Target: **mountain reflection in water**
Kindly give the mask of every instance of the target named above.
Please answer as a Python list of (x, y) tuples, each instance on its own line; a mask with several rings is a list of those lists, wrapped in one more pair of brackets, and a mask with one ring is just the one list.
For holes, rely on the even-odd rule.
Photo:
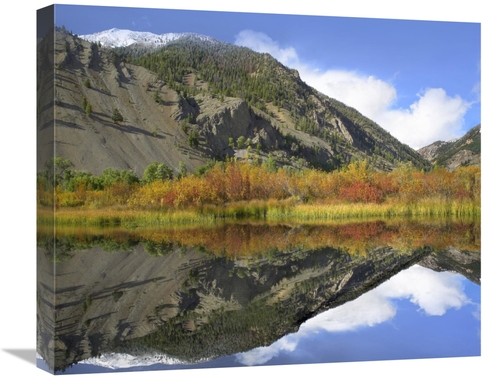
[[(267, 363), (275, 357), (278, 362), (281, 355), (297, 357), (298, 361), (302, 353), (310, 355), (308, 363), (386, 359), (401, 359), (480, 355), (480, 319), (479, 286), (472, 284), (459, 274), (447, 272), (436, 272), (418, 265), (414, 266), (399, 273), (376, 288), (341, 306), (324, 312), (302, 324), (297, 333), (288, 335), (267, 347), (260, 347), (250, 351), (236, 355), (236, 360), (245, 365), (259, 365)], [(421, 334), (410, 341), (412, 334), (410, 328), (416, 328)], [(345, 342), (345, 336), (358, 336), (353, 343)], [(315, 354), (312, 361), (311, 350), (315, 346), (320, 346)], [(406, 312), (400, 312), (404, 301), (414, 306), (406, 305)], [(456, 315), (461, 312), (461, 324), (457, 324)], [(376, 328), (382, 323), (391, 323), (383, 328)], [(359, 336), (363, 336), (363, 344), (357, 344)], [(371, 350), (366, 352), (365, 345), (371, 345)], [(453, 338), (441, 339), (451, 333)], [(442, 320), (436, 320), (436, 316), (444, 316)], [(351, 354), (346, 357), (346, 352), (352, 349)], [(366, 328), (374, 328), (370, 332), (366, 332)], [(327, 349), (328, 343), (334, 344)]]
[[(157, 365), (161, 368), (202, 367), (410, 358), (479, 355), (478, 318), (480, 273), (480, 230), (478, 222), (376, 222), (327, 225), (274, 225), (258, 223), (234, 223), (202, 228), (140, 229), (59, 229), (55, 238), (40, 227), (38, 231), (38, 352), (48, 364), (49, 371), (80, 372), (91, 363), (96, 371), (121, 368), (110, 361), (121, 362), (122, 370)], [(465, 343), (444, 344), (441, 350), (416, 342), (411, 349), (391, 348), (390, 331), (379, 337), (376, 345), (359, 339), (394, 324), (401, 312), (410, 320), (409, 312), (398, 311), (403, 305), (418, 310), (419, 320), (413, 327), (421, 333), (433, 319), (450, 317), (459, 309), (471, 315), (446, 324), (452, 339), (461, 333), (473, 333), (467, 340), (468, 350), (456, 349)], [(322, 354), (310, 355), (311, 348), (324, 346)], [(465, 287), (473, 289), (471, 295), (463, 291)], [(404, 337), (397, 337), (404, 346)]]

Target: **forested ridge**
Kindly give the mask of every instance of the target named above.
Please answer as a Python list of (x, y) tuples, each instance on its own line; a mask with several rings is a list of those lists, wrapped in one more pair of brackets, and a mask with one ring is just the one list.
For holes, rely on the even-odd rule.
[[(329, 146), (330, 164), (323, 163), (316, 166), (328, 169), (334, 169), (355, 159), (371, 158), (373, 166), (383, 170), (389, 170), (399, 161), (410, 161), (419, 168), (429, 169), (430, 165), (416, 152), (408, 146), (399, 142), (377, 124), (362, 115), (358, 111), (320, 93), (302, 81), (297, 71), (284, 66), (268, 54), (255, 52), (247, 48), (215, 41), (202, 41), (187, 37), (156, 50), (151, 50), (131, 47), (116, 49), (116, 54), (122, 61), (141, 66), (158, 74), (159, 78), (191, 102), (196, 103), (195, 96), (201, 94), (216, 96), (222, 100), (227, 97), (239, 98), (247, 102), (251, 107), (260, 111), (281, 131), (285, 139), (295, 138), (300, 145), (305, 134), (315, 136), (327, 142)], [(185, 77), (189, 75), (194, 75), (195, 79), (194, 83), (189, 83)], [(298, 137), (289, 130), (297, 130), (305, 133)], [(281, 146), (290, 151), (290, 146)]]

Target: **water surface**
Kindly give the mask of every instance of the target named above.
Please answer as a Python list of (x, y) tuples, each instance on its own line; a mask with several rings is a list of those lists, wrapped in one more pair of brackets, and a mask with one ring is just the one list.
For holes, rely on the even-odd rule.
[(201, 228), (187, 227), (152, 229), (59, 229), (55, 238), (51, 231), (38, 228), (38, 349), (40, 366), (61, 373), (94, 372), (285, 364), (473, 356), (480, 355), (480, 230), (478, 222), (425, 220), (306, 225), (293, 224), (233, 223)]

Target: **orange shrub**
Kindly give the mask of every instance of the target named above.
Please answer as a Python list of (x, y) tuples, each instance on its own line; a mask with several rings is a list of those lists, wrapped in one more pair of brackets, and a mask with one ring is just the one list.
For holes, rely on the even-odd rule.
[(355, 181), (351, 185), (342, 188), (339, 194), (340, 199), (350, 202), (365, 202), (378, 203), (382, 202), (383, 198), (382, 191), (378, 188), (370, 184), (365, 182)]

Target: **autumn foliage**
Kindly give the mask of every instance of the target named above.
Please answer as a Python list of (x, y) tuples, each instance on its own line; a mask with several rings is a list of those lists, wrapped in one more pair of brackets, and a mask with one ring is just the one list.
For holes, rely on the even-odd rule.
[[(193, 174), (181, 177), (143, 182), (127, 182), (123, 180), (117, 180), (99, 189), (94, 189), (83, 179), (70, 190), (58, 185), (55, 192), (56, 207), (76, 206), (92, 208), (110, 206), (122, 206), (128, 209), (159, 210), (172, 210), (189, 209), (201, 211), (223, 209), (244, 205), (248, 208), (272, 204), (286, 203), (287, 206), (305, 204), (322, 206), (344, 204), (416, 204), (426, 201), (445, 203), (454, 202), (464, 202), (472, 204), (478, 209), (480, 205), (480, 168), (471, 166), (460, 168), (452, 172), (442, 168), (436, 168), (428, 173), (414, 169), (410, 164), (402, 164), (394, 171), (387, 173), (377, 172), (371, 169), (365, 161), (351, 163), (342, 170), (327, 172), (315, 169), (291, 170), (287, 167), (271, 170), (264, 165), (229, 160), (215, 163), (202, 174)], [(39, 185), (39, 200), (47, 199), (47, 194)]]

